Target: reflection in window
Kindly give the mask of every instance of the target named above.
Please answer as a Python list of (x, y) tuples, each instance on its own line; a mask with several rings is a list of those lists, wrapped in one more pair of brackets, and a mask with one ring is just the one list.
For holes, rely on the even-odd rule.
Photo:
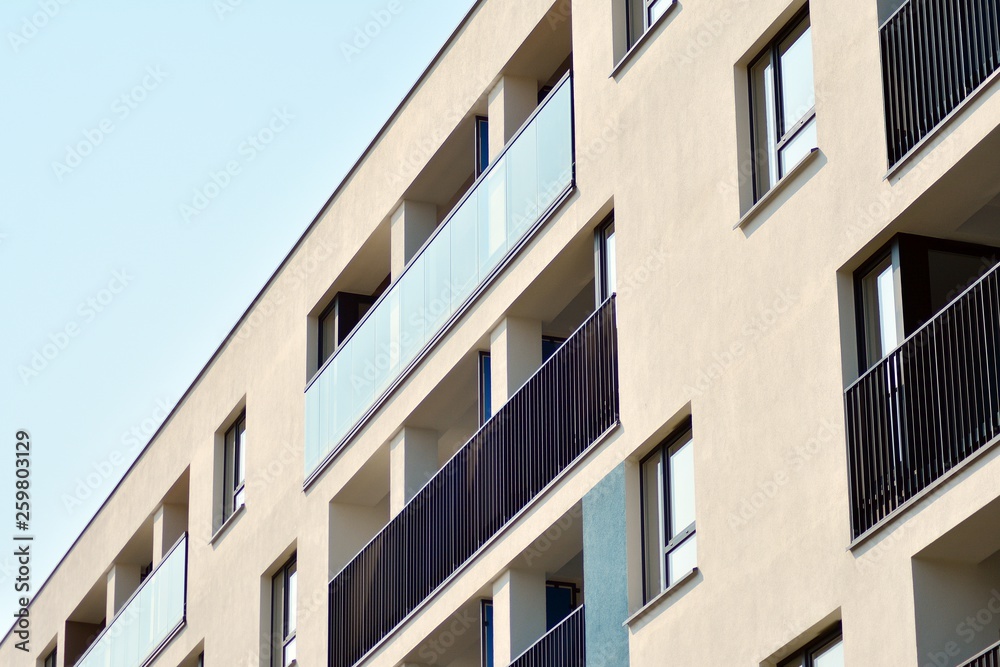
[(626, 4), (626, 18), (628, 29), (628, 48), (634, 46), (639, 40), (666, 12), (669, 7), (674, 4), (675, 0), (624, 0)]
[(810, 644), (789, 658), (779, 664), (779, 667), (844, 667), (843, 639), (839, 629), (833, 633), (829, 634)]
[(597, 234), (597, 243), (598, 297), (601, 303), (617, 291), (617, 279), (615, 222), (612, 216), (598, 227)]
[(273, 577), (272, 584), (271, 667), (290, 667), (297, 664), (296, 636), (297, 624), (297, 562), (294, 555), (291, 560)]
[(246, 451), (246, 415), (245, 410), (225, 434), (224, 449), (224, 472), (223, 521), (229, 519), (234, 513), (245, 505)]
[(817, 146), (811, 32), (809, 16), (804, 15), (774, 41), (750, 66), (751, 120), (752, 149), (754, 165), (754, 201), (758, 200)]
[(644, 577), (644, 598), (647, 602), (691, 571), (697, 565), (697, 545), (695, 531), (694, 465), (692, 432), (689, 424), (668, 439), (641, 462), (641, 476)]

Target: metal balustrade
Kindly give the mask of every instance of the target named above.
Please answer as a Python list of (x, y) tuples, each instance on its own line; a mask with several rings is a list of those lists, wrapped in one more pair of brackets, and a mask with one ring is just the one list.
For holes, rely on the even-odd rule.
[(80, 659), (76, 663), (76, 667), (140, 667), (149, 664), (185, 623), (187, 591), (187, 535), (185, 534), (173, 547), (156, 569), (142, 583), (138, 589)]
[(585, 615), (584, 606), (580, 606), (511, 663), (510, 667), (586, 667)]
[(496, 274), (572, 188), (574, 180), (572, 77), (565, 75), (492, 165), (487, 169), (382, 297), (378, 300), (315, 377), (306, 389), (306, 417), (305, 470), (307, 483), (312, 480), (446, 328)]
[(996, 0), (908, 0), (880, 28), (884, 101), (889, 164), (894, 165), (937, 126), (996, 71), (1000, 62), (1000, 2)]
[(360, 660), (541, 492), (619, 420), (615, 299), (612, 295), (494, 415), (401, 511), (330, 583), (330, 667), (349, 667)]
[(853, 537), (858, 537), (1000, 435), (1000, 266), (994, 268), (845, 390), (845, 405)]
[(1000, 642), (977, 656), (961, 667), (1000, 667)]

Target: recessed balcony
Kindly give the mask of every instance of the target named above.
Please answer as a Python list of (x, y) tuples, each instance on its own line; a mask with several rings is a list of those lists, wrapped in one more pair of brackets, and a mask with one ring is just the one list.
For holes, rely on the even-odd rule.
[(507, 525), (552, 482), (618, 422), (617, 338), (614, 297), (600, 307), (489, 420), (330, 583), (330, 667), (348, 667), (363, 659), (373, 648)]
[(574, 186), (572, 79), (568, 73), (552, 90), (495, 161), (487, 168), (387, 291), (376, 302), (313, 379), (306, 391), (306, 438), (305, 463), (307, 484), (350, 438), (408, 372), (538, 229)]

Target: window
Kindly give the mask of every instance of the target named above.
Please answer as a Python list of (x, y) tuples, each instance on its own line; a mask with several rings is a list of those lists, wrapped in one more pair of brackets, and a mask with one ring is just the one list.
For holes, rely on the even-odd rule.
[(478, 115), (475, 119), (475, 134), (476, 148), (475, 155), (476, 165), (475, 176), (477, 177), (487, 170), (489, 163), (489, 143), (488, 118)]
[(482, 667), (494, 667), (494, 653), (493, 604), (491, 600), (483, 600), (481, 604), (481, 663)]
[[(478, 364), (479, 423), (481, 427), (493, 416), (492, 403), (491, 370), (491, 358), (489, 352), (479, 352)], [(546, 361), (565, 343), (566, 339), (552, 336), (542, 336), (542, 364)]]
[(225, 435), (224, 448), (223, 523), (227, 520), (241, 508), (245, 505), (246, 444), (246, 415), (245, 410)]
[(616, 271), (616, 247), (615, 224), (613, 215), (598, 227), (595, 240), (596, 248), (596, 266), (598, 278), (597, 291), (598, 302), (602, 303), (617, 291)]
[(626, 0), (626, 19), (628, 27), (628, 44), (629, 48), (635, 45), (643, 35), (659, 18), (665, 14), (667, 9), (673, 4), (675, 0)]
[[(578, 598), (580, 590), (576, 584), (569, 582), (546, 581), (546, 632), (550, 631), (578, 607)], [(481, 667), (493, 667), (494, 663), (493, 651), (494, 643), (493, 604), (491, 600), (482, 600), (481, 605)]]
[(750, 111), (753, 164), (754, 201), (758, 200), (817, 146), (811, 32), (810, 20), (807, 13), (797, 18), (749, 67), (751, 107)]
[(546, 584), (546, 631), (551, 630), (573, 612), (578, 606), (578, 597), (580, 590), (574, 583), (549, 581)]
[(53, 649), (51, 653), (44, 658), (43, 667), (56, 667), (57, 661), (57, 649)]
[(689, 422), (641, 462), (641, 481), (643, 542), (644, 598), (647, 602), (694, 569), (697, 562), (697, 548), (695, 530), (695, 505), (693, 444), (691, 427)]
[(332, 356), (353, 330), (361, 321), (377, 299), (388, 286), (391, 278), (387, 277), (372, 296), (342, 292), (337, 293), (332, 302), (319, 316), (318, 345), (318, 368), (322, 367), (325, 362)]
[(844, 667), (843, 640), (840, 628), (813, 642), (789, 658), (779, 663), (779, 667)]
[(1000, 261), (1000, 249), (979, 245), (900, 233), (859, 267), (854, 274), (859, 369), (862, 374), (892, 352), (925, 323), (936, 316), (965, 290), (978, 280)]
[(294, 556), (272, 579), (272, 648), (271, 667), (290, 667), (296, 664), (297, 591), (297, 567), (296, 557)]
[(486, 423), (492, 417), (492, 398), (490, 353), (486, 352), (480, 352), (478, 359), (479, 395), (479, 420), (480, 426)]
[(902, 322), (899, 316), (899, 306), (900, 300), (897, 285), (895, 266), (891, 255), (887, 255), (872, 269), (861, 278), (860, 287), (865, 324), (863, 333), (867, 367), (874, 365), (887, 353), (896, 348), (902, 339)]

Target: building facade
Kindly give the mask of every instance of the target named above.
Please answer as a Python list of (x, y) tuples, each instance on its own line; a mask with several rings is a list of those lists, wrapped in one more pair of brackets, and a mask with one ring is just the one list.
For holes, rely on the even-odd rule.
[(994, 74), (1000, 64), (1000, 7), (991, 0), (908, 0), (904, 3), (767, 0), (693, 3), (659, 0), (480, 0), (474, 7), (229, 335), (32, 603), (32, 652), (18, 652), (13, 633), (0, 646), (0, 664), (37, 667), (244, 666), (620, 666), (624, 665), (997, 666), (1000, 623), (1000, 252), (1000, 103)]

